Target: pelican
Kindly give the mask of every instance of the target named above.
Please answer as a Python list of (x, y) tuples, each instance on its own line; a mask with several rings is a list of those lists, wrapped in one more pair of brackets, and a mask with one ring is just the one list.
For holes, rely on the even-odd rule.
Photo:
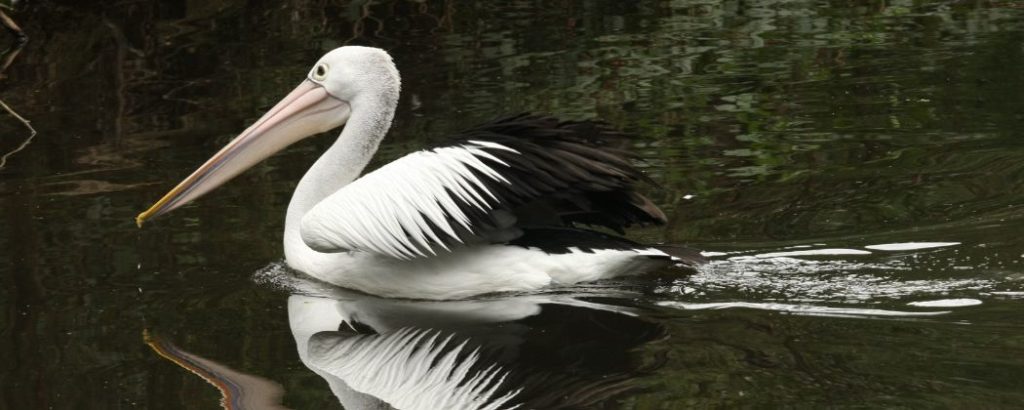
[(455, 135), (450, 142), (409, 154), (360, 177), (390, 127), (399, 100), (400, 77), (389, 53), (377, 48), (346, 46), (325, 53), (294, 90), (136, 219), (137, 225), (188, 204), (292, 143), (343, 126), (340, 136), (308, 170), (297, 185), (287, 209), (283, 243), (286, 262), (291, 267), (328, 283), (380, 296), (419, 299), (460, 299), (493, 292), (529, 291), (555, 284), (569, 284), (649, 271), (696, 260), (691, 252), (642, 245), (619, 237), (577, 227), (583, 225), (607, 227), (620, 233), (628, 226), (665, 224), (666, 217), (654, 204), (635, 190), (638, 183), (653, 182), (629, 162), (634, 155), (618, 147), (627, 142), (626, 136), (597, 121), (561, 121), (548, 117), (524, 114), (495, 120)]

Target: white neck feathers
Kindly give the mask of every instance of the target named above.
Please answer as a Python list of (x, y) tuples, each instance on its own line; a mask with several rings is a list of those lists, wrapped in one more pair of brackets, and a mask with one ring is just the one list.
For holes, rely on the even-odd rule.
[(400, 83), (397, 71), (390, 62), (384, 66), (360, 77), (363, 82), (360, 92), (353, 96), (350, 102), (351, 114), (339, 137), (331, 146), (309, 169), (297, 185), (287, 211), (284, 239), (284, 247), (286, 258), (290, 266), (307, 272), (313, 269), (304, 264), (315, 264), (332, 255), (315, 252), (303, 243), (299, 233), (302, 216), (323, 199), (356, 179), (370, 160), (390, 127), (398, 102)]

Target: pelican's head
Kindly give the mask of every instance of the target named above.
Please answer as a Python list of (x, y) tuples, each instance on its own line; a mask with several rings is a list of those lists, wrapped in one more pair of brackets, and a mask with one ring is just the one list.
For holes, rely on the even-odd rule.
[(322, 57), (307, 74), (307, 78), (271, 109), (148, 209), (137, 216), (136, 221), (139, 227), (147, 220), (171, 211), (198, 198), (275, 153), (300, 140), (344, 125), (349, 120), (353, 106), (370, 105), (362, 100), (397, 102), (399, 76), (390, 56), (384, 50), (368, 47), (347, 46), (333, 50)]

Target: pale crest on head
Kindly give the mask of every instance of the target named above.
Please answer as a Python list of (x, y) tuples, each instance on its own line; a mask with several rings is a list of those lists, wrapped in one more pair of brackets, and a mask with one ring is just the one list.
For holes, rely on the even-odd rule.
[(333, 50), (324, 55), (312, 68), (308, 76), (310, 80), (322, 85), (334, 97), (348, 102), (352, 102), (371, 93), (386, 103), (397, 102), (400, 89), (400, 76), (391, 57), (386, 51), (375, 48), (356, 46), (345, 46)]

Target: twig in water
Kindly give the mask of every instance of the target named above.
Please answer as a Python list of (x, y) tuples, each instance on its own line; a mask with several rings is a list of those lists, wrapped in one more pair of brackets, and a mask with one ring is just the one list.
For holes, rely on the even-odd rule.
[(1, 100), (0, 101), (0, 106), (27, 127), (30, 131), (30, 135), (16, 148), (0, 157), (0, 169), (3, 169), (6, 165), (8, 158), (16, 153), (21, 151), (32, 142), (37, 133), (37, 131), (31, 126), (30, 122), (16, 112)]

